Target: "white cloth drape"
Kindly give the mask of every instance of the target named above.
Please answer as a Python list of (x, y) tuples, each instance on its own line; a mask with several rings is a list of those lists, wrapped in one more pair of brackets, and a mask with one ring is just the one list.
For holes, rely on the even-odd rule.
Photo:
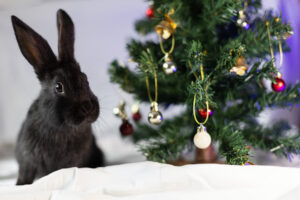
[(108, 199), (137, 200), (153, 200), (168, 199), (173, 200), (180, 199), (185, 200), (200, 199), (211, 200), (209, 199), (252, 200), (295, 200), (300, 199), (300, 169), (292, 168), (265, 166), (237, 166), (210, 164), (187, 165), (182, 167), (177, 167), (165, 164), (161, 164), (152, 162), (142, 162), (94, 169), (82, 168), (83, 169), (74, 168), (64, 169), (53, 173), (35, 182), (34, 184), (26, 186), (14, 186), (0, 187), (0, 199), (11, 200), (37, 199), (42, 200), (93, 200), (99, 199), (104, 200)]

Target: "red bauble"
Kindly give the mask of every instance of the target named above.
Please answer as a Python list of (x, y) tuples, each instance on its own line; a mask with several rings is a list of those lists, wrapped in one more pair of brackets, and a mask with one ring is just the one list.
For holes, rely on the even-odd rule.
[(142, 117), (140, 113), (141, 112), (135, 112), (137, 113), (133, 113), (132, 117), (134, 121), (139, 121)]
[(154, 17), (154, 9), (151, 7), (146, 10), (146, 15), (149, 19), (153, 17)]
[[(198, 112), (199, 114), (202, 118), (206, 118), (207, 114), (207, 109), (199, 109)], [(209, 115), (210, 117), (213, 113), (213, 111), (210, 107), (208, 111)]]
[(123, 120), (123, 122), (121, 126), (120, 127), (120, 131), (122, 135), (123, 136), (127, 136), (132, 134), (133, 132), (133, 126), (127, 121), (129, 120)]
[(272, 87), (275, 92), (282, 92), (284, 90), (286, 85), (284, 80), (278, 77), (275, 78), (276, 83), (272, 83)]

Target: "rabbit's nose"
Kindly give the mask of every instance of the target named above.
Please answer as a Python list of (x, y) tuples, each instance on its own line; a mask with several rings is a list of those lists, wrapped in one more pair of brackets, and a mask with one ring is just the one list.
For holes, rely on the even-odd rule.
[(90, 111), (91, 113), (92, 107), (92, 103), (89, 101), (84, 101), (81, 106), (81, 111), (85, 114), (89, 113)]

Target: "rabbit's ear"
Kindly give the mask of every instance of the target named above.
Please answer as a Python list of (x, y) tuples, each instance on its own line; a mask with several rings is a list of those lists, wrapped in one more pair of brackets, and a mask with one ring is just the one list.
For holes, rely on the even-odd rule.
[(54, 65), (50, 65), (58, 62), (55, 55), (46, 40), (18, 18), (14, 16), (11, 17), (11, 18), (15, 34), (19, 47), (21, 51), (24, 56), (33, 67), (39, 78), (43, 75), (43, 73), (47, 70), (46, 67), (50, 67)]
[(74, 25), (70, 17), (64, 10), (60, 9), (57, 12), (57, 21), (58, 35), (59, 39), (58, 40), (58, 44), (59, 60), (62, 61), (70, 61), (74, 60), (74, 35)]

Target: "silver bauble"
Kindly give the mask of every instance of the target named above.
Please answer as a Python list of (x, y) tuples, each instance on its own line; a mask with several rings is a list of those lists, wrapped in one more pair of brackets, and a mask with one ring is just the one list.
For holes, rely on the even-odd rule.
[(158, 109), (158, 103), (154, 101), (154, 102), (151, 103), (150, 110), (151, 110), (149, 114), (148, 115), (148, 119), (149, 123), (156, 125), (160, 124), (163, 120), (163, 117), (161, 113)]
[(171, 61), (167, 61), (169, 62), (164, 62), (163, 65), (163, 69), (165, 73), (165, 74), (169, 75), (172, 74), (177, 71), (177, 69), (173, 62)]
[(156, 111), (150, 111), (150, 113), (148, 115), (148, 119), (149, 123), (156, 125), (158, 125), (163, 121), (163, 117), (161, 113), (162, 112)]
[(173, 73), (177, 71), (177, 67), (175, 65), (172, 60), (172, 58), (170, 54), (165, 54), (164, 61), (163, 65), (162, 66), (165, 73), (166, 74), (168, 75)]

